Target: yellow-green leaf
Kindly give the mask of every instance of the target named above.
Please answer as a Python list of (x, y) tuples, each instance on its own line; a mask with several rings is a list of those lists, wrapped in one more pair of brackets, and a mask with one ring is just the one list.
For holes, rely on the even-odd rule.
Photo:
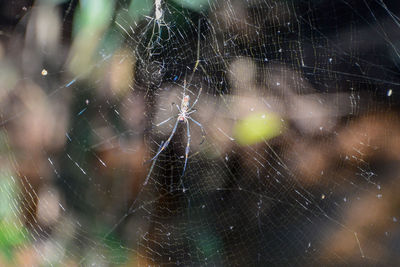
[(257, 113), (244, 118), (235, 125), (234, 130), (234, 135), (237, 142), (242, 145), (250, 145), (265, 141), (277, 136), (281, 134), (283, 125), (283, 123), (280, 117), (272, 113)]

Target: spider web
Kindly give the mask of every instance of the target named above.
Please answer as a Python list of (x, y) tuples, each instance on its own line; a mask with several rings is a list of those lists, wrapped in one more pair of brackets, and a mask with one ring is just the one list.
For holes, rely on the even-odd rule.
[[(31, 8), (24, 2), (26, 14), (3, 43), (7, 44), (1, 66), (19, 73), (13, 88), (2, 96), (2, 175), (0, 187), (0, 229), (1, 265), (90, 265), (100, 266), (137, 265), (230, 266), (372, 264), (400, 263), (396, 250), (399, 241), (397, 199), (398, 143), (399, 124), (396, 116), (400, 78), (398, 74), (399, 53), (396, 38), (399, 32), (398, 4), (393, 1), (280, 1), (276, 0), (230, 1), (121, 1), (100, 8), (89, 1), (39, 1)], [(65, 36), (54, 52), (28, 42), (40, 23), (40, 9), (58, 7), (58, 20)], [(186, 123), (179, 123), (170, 143), (154, 160), (149, 162), (172, 133), (176, 118), (158, 126), (160, 122), (178, 114), (184, 91), (190, 96), (190, 105), (200, 96), (191, 116), (205, 128), (206, 136), (203, 144), (201, 128), (189, 120), (191, 141), (187, 167), (183, 174), (188, 135)], [(105, 34), (90, 33), (79, 35), (73, 25), (78, 11), (87, 8), (103, 19)], [(78, 46), (79, 37), (98, 42), (101, 49), (93, 50), (95, 60), (85, 64), (86, 55), (71, 56)], [(27, 35), (23, 54), (18, 57), (25, 65), (11, 59), (19, 53), (11, 45)], [(267, 132), (251, 139), (253, 131), (269, 117)], [(19, 2), (7, 6), (18, 10)], [(115, 13), (106, 14), (107, 7)]]

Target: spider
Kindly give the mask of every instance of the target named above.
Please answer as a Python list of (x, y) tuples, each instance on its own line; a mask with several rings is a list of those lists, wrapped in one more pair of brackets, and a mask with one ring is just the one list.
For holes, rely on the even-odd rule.
[(202, 141), (199, 143), (202, 144), (205, 139), (205, 132), (203, 126), (197, 121), (190, 116), (192, 114), (198, 110), (192, 109), (198, 101), (202, 90), (202, 88), (199, 89), (199, 92), (195, 100), (191, 106), (189, 105), (190, 97), (186, 92), (186, 78), (184, 84), (184, 89), (180, 107), (176, 103), (175, 105), (179, 112), (176, 116), (172, 116), (161, 122), (155, 125), (158, 127), (162, 125), (175, 118), (177, 118), (175, 124), (171, 133), (169, 137), (165, 142), (161, 143), (160, 147), (158, 151), (154, 157), (146, 162), (150, 162), (157, 159), (157, 158), (163, 150), (165, 150), (173, 137), (177, 129), (178, 123), (182, 122), (186, 123), (187, 129), (187, 143), (185, 151), (185, 160), (182, 175), (183, 176), (185, 172), (187, 164), (190, 147), (191, 136), (189, 126), (189, 120), (190, 120), (200, 127), (202, 132)]
[[(169, 30), (170, 32), (169, 25), (165, 22), (164, 17), (164, 12), (162, 8), (162, 1), (160, 0), (155, 0), (154, 18), (149, 16), (145, 16), (146, 18), (150, 20), (148, 24), (149, 26), (153, 20), (153, 23), (152, 34), (149, 41), (149, 42), (147, 46), (148, 48), (152, 47), (150, 45), (155, 34), (156, 26), (157, 23), (158, 25), (158, 36), (155, 42), (158, 43), (160, 40), (162, 32), (162, 27), (166, 27), (168, 31), (168, 37), (169, 35)], [(167, 42), (170, 39), (168, 38)]]

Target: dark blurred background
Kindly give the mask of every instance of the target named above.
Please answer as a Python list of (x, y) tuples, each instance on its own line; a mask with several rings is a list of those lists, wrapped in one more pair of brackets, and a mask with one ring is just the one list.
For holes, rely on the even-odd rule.
[[(400, 5), (397, 1), (271, 0), (262, 1), (146, 0), (17, 0), (0, 2), (0, 266), (205, 266), (326, 266), (395, 266), (400, 264), (399, 198), (400, 122), (399, 116), (400, 60)], [(200, 144), (202, 133), (195, 123), (190, 122), (191, 140), (187, 167), (182, 177), (188, 136), (184, 123), (180, 123), (168, 147), (153, 161), (145, 163), (157, 153), (161, 142), (170, 137), (176, 118), (162, 125), (157, 124), (178, 113), (175, 104), (180, 105), (183, 92), (190, 95), (190, 104), (200, 95), (192, 117), (205, 128), (206, 140)]]

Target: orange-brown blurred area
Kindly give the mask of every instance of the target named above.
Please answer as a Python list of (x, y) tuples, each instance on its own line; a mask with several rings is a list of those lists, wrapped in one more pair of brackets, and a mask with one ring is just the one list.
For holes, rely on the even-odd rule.
[[(386, 61), (374, 61), (364, 49), (387, 59), (389, 42), (365, 48), (362, 39), (372, 33), (366, 29), (371, 24), (344, 14), (356, 29), (341, 25), (341, 15), (337, 14), (333, 22), (315, 16), (332, 5), (351, 14), (365, 13), (365, 7), (339, 5), (327, 0), (308, 8), (295, 1), (207, 1), (106, 1), (27, 1), (19, 0), (0, 4), (0, 266), (165, 266), (240, 265), (244, 266), (289, 265), (365, 266), (369, 264), (399, 266), (400, 206), (400, 156), (399, 77)], [(190, 122), (190, 146), (186, 175), (181, 175), (188, 137), (184, 123), (180, 123), (167, 148), (153, 161), (148, 162), (171, 135), (183, 96), (183, 89), (193, 102), (199, 94), (193, 116), (202, 126)], [(333, 29), (342, 43), (333, 43), (320, 31)], [(393, 4), (379, 18), (388, 23), (397, 7)], [(400, 29), (387, 28), (386, 35), (398, 33)], [(201, 126), (206, 132), (205, 142), (201, 143)], [(384, 73), (379, 77), (374, 76), (374, 67)], [(163, 17), (153, 17), (158, 8)], [(171, 122), (159, 124), (172, 116)]]

